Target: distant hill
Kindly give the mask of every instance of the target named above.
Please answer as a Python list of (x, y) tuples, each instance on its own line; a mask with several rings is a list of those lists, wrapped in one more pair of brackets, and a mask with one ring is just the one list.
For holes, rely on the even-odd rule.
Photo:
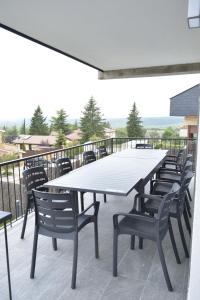
[[(184, 118), (182, 117), (144, 117), (146, 118), (141, 118), (144, 127), (149, 128), (165, 128), (169, 126), (180, 126), (182, 123)], [(126, 125), (127, 119), (125, 118), (109, 118), (111, 119), (107, 119), (110, 123), (112, 128), (116, 128), (125, 127)], [(17, 119), (15, 120), (10, 120), (12, 121), (4, 120), (0, 120), (0, 127), (2, 127), (5, 125), (9, 127), (10, 126), (16, 125), (18, 127), (22, 125), (23, 120), (21, 119)], [(70, 123), (74, 124), (75, 120), (80, 121), (77, 119), (68, 119), (69, 123)], [(31, 124), (30, 123), (30, 119), (26, 121), (27, 125)]]
[[(182, 123), (184, 118), (182, 117), (146, 117), (141, 119), (144, 127), (149, 128), (165, 128), (171, 126), (180, 126)], [(125, 127), (126, 125), (127, 119), (125, 118), (113, 118), (108, 120), (110, 123), (112, 128), (114, 128)]]

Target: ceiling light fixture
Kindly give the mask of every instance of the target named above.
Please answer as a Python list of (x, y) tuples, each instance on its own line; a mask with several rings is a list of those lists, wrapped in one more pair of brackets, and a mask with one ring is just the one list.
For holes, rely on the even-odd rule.
[(189, 28), (196, 28), (200, 27), (200, 0), (188, 0), (188, 24)]

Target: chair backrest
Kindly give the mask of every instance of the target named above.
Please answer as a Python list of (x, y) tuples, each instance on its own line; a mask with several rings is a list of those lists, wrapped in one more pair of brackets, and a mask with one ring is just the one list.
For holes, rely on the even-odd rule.
[(184, 149), (180, 149), (177, 154), (176, 159), (176, 163), (181, 163), (183, 157), (184, 151)]
[(157, 233), (161, 238), (162, 239), (165, 235), (168, 229), (168, 222), (170, 207), (170, 205), (173, 199), (174, 199), (180, 188), (179, 184), (175, 183), (174, 183), (169, 193), (164, 196), (159, 207), (157, 217), (156, 215), (157, 225)]
[(191, 170), (185, 170), (183, 176), (183, 180), (182, 178), (180, 189), (176, 197), (177, 209), (180, 215), (182, 215), (184, 208), (185, 199), (186, 195), (186, 191), (188, 188), (192, 178), (194, 174), (193, 173)]
[(33, 194), (35, 209), (35, 224), (38, 228), (39, 232), (44, 235), (55, 237), (67, 233), (73, 232), (77, 230), (77, 211), (76, 202), (74, 198), (72, 193), (59, 193), (59, 194), (43, 192), (35, 190), (32, 190)]
[(193, 163), (190, 161), (186, 161), (182, 168), (181, 173), (181, 183), (184, 177), (186, 172), (191, 171), (192, 171), (193, 167)]
[(92, 151), (87, 151), (83, 153), (83, 164), (85, 165), (93, 162), (96, 161), (96, 157), (94, 152)]
[(23, 180), (27, 191), (31, 191), (32, 189), (36, 189), (41, 186), (48, 181), (48, 178), (46, 173), (44, 167), (40, 166), (36, 167), (34, 167), (27, 169), (23, 171)]
[(99, 157), (102, 158), (109, 155), (108, 154), (108, 153), (105, 146), (100, 146), (98, 149), (99, 153)]
[(135, 148), (138, 149), (153, 149), (153, 144), (148, 144), (142, 143), (144, 144), (140, 143), (137, 143)]
[(56, 163), (56, 174), (58, 177), (66, 174), (70, 172), (71, 170), (72, 172), (72, 166), (71, 162), (69, 158), (65, 157), (66, 158), (61, 158), (57, 159), (55, 163)]

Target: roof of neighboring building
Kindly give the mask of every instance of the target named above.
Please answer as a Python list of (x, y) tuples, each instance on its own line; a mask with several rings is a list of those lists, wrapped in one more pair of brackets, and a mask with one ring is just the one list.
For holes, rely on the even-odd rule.
[(170, 98), (170, 116), (196, 116), (198, 115), (199, 107), (198, 100), (200, 96), (200, 84), (198, 84), (194, 86)]
[(1, 144), (0, 147), (0, 155), (8, 154), (13, 153), (19, 152), (17, 148), (17, 146), (9, 144)]
[(56, 142), (56, 136), (50, 136), (52, 135), (47, 136), (31, 135), (20, 135), (20, 136), (13, 140), (12, 143), (19, 144), (23, 144), (40, 145), (54, 145)]
[(67, 135), (66, 136), (67, 139), (71, 141), (81, 140), (79, 139), (83, 138), (81, 136), (81, 131), (82, 130), (78, 129), (76, 130), (75, 130), (71, 133)]

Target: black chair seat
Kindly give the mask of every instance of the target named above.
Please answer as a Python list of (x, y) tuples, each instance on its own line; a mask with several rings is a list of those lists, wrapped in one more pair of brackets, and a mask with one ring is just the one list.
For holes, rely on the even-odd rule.
[(168, 193), (170, 191), (173, 184), (174, 183), (169, 182), (159, 181), (157, 183), (156, 181), (153, 187), (153, 194), (157, 194), (162, 195)]
[[(157, 213), (161, 202), (159, 199), (148, 199), (146, 203), (145, 201), (145, 211), (149, 212), (150, 213)], [(169, 214), (171, 217), (176, 217), (177, 213), (177, 201), (175, 198), (171, 203), (170, 207)]]
[(145, 238), (156, 240), (156, 233), (155, 229), (156, 223), (153, 217), (145, 216), (145, 218), (151, 219), (152, 222), (150, 222), (144, 219), (141, 220), (137, 219), (133, 219), (129, 217), (124, 217), (119, 223), (119, 228), (120, 234), (125, 234), (136, 235)]

